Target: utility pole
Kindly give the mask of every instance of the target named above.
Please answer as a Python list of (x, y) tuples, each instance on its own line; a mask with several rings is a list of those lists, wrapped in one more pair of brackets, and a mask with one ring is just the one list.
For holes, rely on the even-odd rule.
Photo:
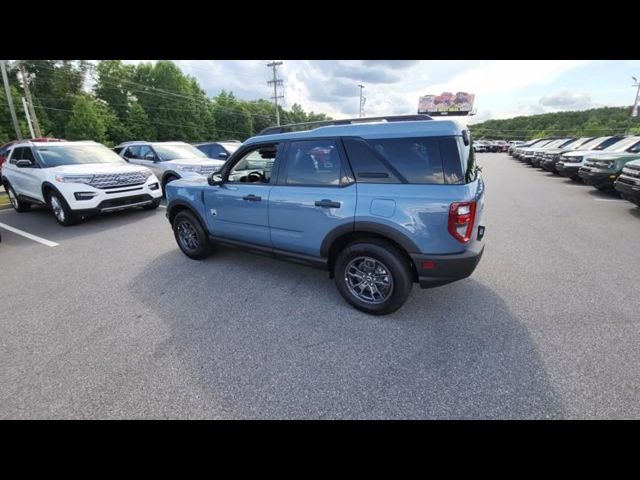
[(8, 105), (11, 115), (17, 139), (22, 141), (22, 136), (16, 115), (10, 88), (6, 71), (6, 60), (0, 60), (0, 67), (2, 75), (7, 98)]
[(360, 84), (358, 86), (360, 90), (360, 99), (359, 116), (360, 118), (364, 117), (364, 105), (366, 101), (366, 97), (363, 97), (363, 93), (364, 85)]
[(18, 67), (20, 71), (22, 77), (24, 90), (26, 95), (30, 113), (31, 115), (33, 126), (38, 137), (42, 137), (37, 118), (34, 108), (29, 86), (26, 73), (22, 62), (20, 62)]
[(36, 138), (34, 132), (33, 127), (28, 108), (27, 107), (26, 101), (24, 97), (21, 97), (27, 121), (31, 136), (31, 139)]
[(631, 119), (638, 116), (638, 108), (640, 108), (640, 83), (636, 77), (632, 77), (634, 82), (632, 87), (638, 87), (638, 90), (636, 90), (636, 98), (633, 104), (633, 110), (631, 110), (631, 115), (629, 118), (629, 122), (627, 125), (627, 135), (631, 129)]
[(283, 62), (276, 62), (274, 61), (265, 65), (268, 67), (273, 69), (273, 80), (267, 82), (268, 85), (273, 85), (274, 93), (272, 97), (274, 100), (276, 112), (277, 125), (280, 126), (280, 119), (278, 105), (278, 99), (282, 99), (285, 97), (282, 95), (278, 95), (277, 87), (283, 87), (283, 81), (277, 78), (277, 67), (283, 64)]

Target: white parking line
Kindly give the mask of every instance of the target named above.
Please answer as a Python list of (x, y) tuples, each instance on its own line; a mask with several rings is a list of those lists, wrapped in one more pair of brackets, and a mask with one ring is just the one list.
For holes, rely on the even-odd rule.
[(606, 202), (626, 202), (626, 200), (620, 199), (604, 199), (596, 198), (593, 200), (597, 201)]
[(160, 208), (165, 208), (166, 209), (167, 208), (166, 205), (159, 205)]
[(0, 228), (3, 228), (16, 234), (50, 247), (54, 247), (59, 245), (58, 243), (50, 241), (45, 239), (29, 233), (10, 226), (0, 222)]

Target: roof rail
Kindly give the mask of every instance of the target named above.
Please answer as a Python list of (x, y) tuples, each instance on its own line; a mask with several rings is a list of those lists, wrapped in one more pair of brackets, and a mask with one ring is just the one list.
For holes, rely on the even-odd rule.
[(360, 123), (368, 123), (372, 121), (380, 121), (384, 120), (388, 122), (415, 121), (421, 121), (432, 120), (432, 117), (422, 114), (415, 115), (404, 115), (392, 116), (370, 117), (364, 117), (348, 119), (331, 120), (308, 122), (289, 124), (273, 127), (267, 127), (257, 134), (259, 136), (272, 134), (283, 133), (288, 130), (299, 127), (310, 127), (301, 130), (309, 130), (316, 127), (338, 125), (344, 125)]

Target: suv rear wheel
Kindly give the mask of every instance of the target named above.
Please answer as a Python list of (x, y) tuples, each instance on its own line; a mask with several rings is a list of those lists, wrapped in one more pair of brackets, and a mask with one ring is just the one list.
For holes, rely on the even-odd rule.
[(31, 206), (29, 203), (19, 200), (14, 190), (10, 185), (6, 185), (6, 189), (10, 202), (14, 209), (18, 212), (24, 212), (29, 211)]
[(78, 223), (78, 218), (73, 213), (64, 199), (59, 193), (53, 191), (49, 193), (48, 200), (48, 204), (58, 223), (64, 226), (69, 226)]
[(404, 304), (412, 289), (412, 276), (410, 267), (405, 256), (389, 243), (374, 239), (356, 241), (348, 245), (337, 257), (334, 268), (334, 275), (337, 288), (346, 301), (356, 308), (364, 312), (375, 315), (383, 315), (391, 313), (397, 310)]
[(202, 259), (209, 255), (212, 251), (212, 246), (204, 229), (197, 218), (190, 212), (185, 210), (178, 213), (174, 219), (172, 225), (176, 242), (184, 254), (193, 259)]

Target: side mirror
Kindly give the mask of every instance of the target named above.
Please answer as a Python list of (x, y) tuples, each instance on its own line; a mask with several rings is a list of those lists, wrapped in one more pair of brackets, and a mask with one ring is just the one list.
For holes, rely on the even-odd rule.
[(222, 172), (223, 171), (219, 170), (212, 173), (208, 176), (208, 184), (211, 186), (218, 186), (223, 184), (224, 183), (222, 177)]
[(145, 155), (145, 160), (151, 161), (155, 161), (156, 156), (152, 153), (149, 153)]
[(16, 166), (20, 168), (25, 168), (32, 167), (33, 165), (32, 161), (25, 159), (21, 159), (16, 161)]
[(227, 155), (229, 154), (225, 152), (221, 152), (218, 154), (218, 158), (223, 159), (227, 159), (229, 155)]

